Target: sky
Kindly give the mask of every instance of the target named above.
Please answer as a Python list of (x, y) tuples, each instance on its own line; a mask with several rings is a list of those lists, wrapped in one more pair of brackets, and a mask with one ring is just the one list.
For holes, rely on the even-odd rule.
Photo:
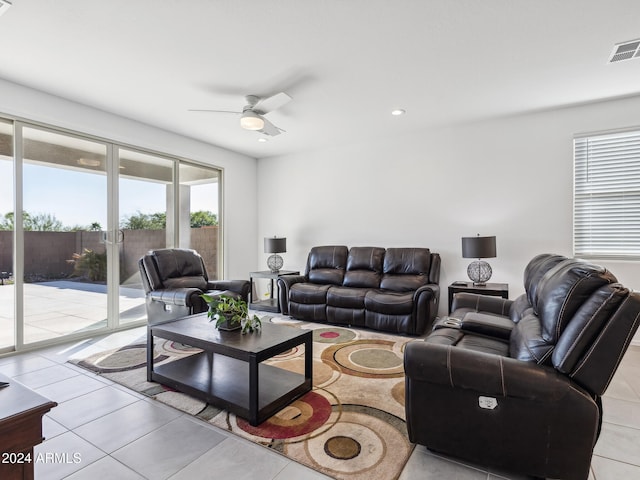
[[(52, 214), (66, 227), (91, 225), (94, 221), (99, 223), (104, 231), (107, 227), (107, 175), (29, 164), (25, 164), (23, 175), (24, 179), (23, 198), (24, 210), (32, 214)], [(166, 210), (165, 196), (167, 187), (163, 184), (121, 178), (119, 185), (120, 209), (120, 219), (139, 213), (161, 213)], [(191, 187), (191, 211), (207, 210), (217, 213), (218, 209), (217, 185), (208, 184)], [(13, 211), (13, 182), (12, 161), (0, 161), (0, 215)]]

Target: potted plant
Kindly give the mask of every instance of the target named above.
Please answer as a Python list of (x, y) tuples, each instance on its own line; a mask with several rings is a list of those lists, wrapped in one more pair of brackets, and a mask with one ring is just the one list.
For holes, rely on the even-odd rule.
[(207, 314), (211, 321), (215, 321), (215, 327), (220, 330), (224, 330), (228, 331), (240, 329), (243, 334), (260, 330), (261, 326), (261, 321), (257, 315), (250, 316), (248, 312), (248, 307), (246, 302), (240, 298), (236, 298), (225, 295), (213, 296), (206, 294), (202, 294), (201, 297), (208, 305), (208, 312)]

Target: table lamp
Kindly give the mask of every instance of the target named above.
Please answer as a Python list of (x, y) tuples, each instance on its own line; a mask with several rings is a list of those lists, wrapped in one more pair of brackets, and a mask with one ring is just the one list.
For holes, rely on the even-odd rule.
[(271, 253), (267, 260), (267, 265), (272, 273), (277, 273), (283, 267), (283, 258), (277, 254), (286, 252), (286, 238), (282, 237), (280, 238), (273, 236), (275, 237), (264, 237), (264, 253)]
[(492, 270), (489, 264), (485, 261), (481, 260), (483, 258), (492, 258), (496, 257), (496, 236), (487, 236), (481, 237), (479, 234), (475, 237), (462, 237), (462, 254), (463, 258), (474, 258), (479, 259), (470, 263), (467, 269), (467, 273), (474, 285), (484, 286), (491, 277)]

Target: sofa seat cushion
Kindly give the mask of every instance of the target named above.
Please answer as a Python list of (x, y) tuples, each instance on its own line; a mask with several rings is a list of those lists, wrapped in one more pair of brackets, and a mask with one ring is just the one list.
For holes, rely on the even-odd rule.
[(327, 305), (336, 307), (358, 309), (365, 309), (365, 297), (369, 289), (363, 288), (357, 288), (341, 287), (331, 286), (327, 293)]
[(394, 315), (402, 315), (411, 314), (413, 309), (413, 292), (397, 292), (375, 289), (367, 291), (365, 298), (365, 307), (368, 311)]
[(324, 285), (308, 283), (299, 283), (293, 285), (290, 290), (290, 302), (302, 304), (326, 304), (327, 292), (331, 285)]

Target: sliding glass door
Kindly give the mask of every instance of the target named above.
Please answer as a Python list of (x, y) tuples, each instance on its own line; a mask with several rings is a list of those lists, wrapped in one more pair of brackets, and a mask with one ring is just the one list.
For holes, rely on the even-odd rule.
[(137, 261), (149, 250), (169, 247), (175, 245), (174, 232), (174, 175), (175, 161), (159, 156), (126, 149), (118, 149), (119, 233), (120, 280), (119, 291), (119, 323), (124, 324), (146, 319), (145, 300)]
[(70, 334), (106, 328), (108, 315), (107, 289), (108, 277), (107, 265), (109, 252), (105, 248), (101, 231), (107, 228), (107, 205), (106, 144), (33, 127), (23, 127), (22, 131), (22, 210), (17, 216), (21, 216), (24, 253), (22, 278), (23, 282), (24, 344), (62, 337)]
[(193, 248), (202, 253), (211, 280), (219, 278), (221, 252), (219, 225), (220, 170), (171, 157), (122, 146), (106, 141), (29, 123), (0, 118), (0, 352), (87, 336), (146, 322), (145, 296), (138, 268), (138, 261), (148, 250), (177, 246)]
[(219, 197), (220, 171), (206, 167), (185, 163), (180, 163), (179, 170), (179, 189), (180, 194), (179, 209), (179, 237), (180, 247), (193, 249), (199, 252), (203, 259), (210, 280), (218, 279), (221, 252), (219, 230)]
[(13, 249), (14, 221), (13, 215), (14, 207), (14, 175), (13, 152), (13, 124), (0, 118), (0, 278), (0, 351), (14, 345), (15, 333), (15, 318), (14, 299), (15, 291), (13, 275)]

